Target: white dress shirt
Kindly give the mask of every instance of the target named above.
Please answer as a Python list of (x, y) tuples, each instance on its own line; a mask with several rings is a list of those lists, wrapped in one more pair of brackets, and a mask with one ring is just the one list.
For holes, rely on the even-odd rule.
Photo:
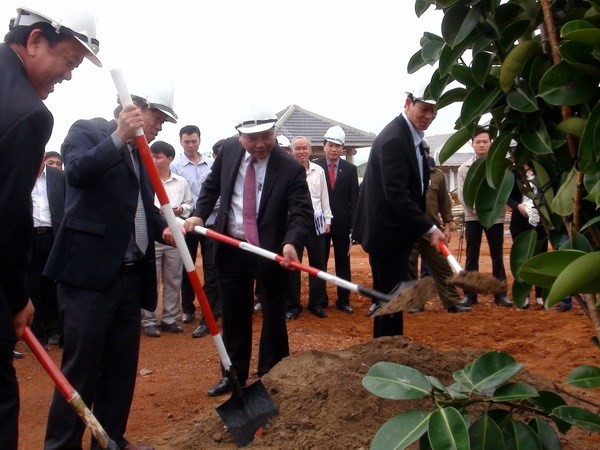
[[(192, 194), (188, 182), (181, 176), (176, 174), (171, 171), (168, 180), (161, 180), (165, 189), (172, 207), (181, 206), (183, 210), (181, 217), (185, 218), (189, 217), (195, 206), (192, 200)], [(157, 195), (155, 195), (154, 203), (159, 209), (161, 205)]]
[(195, 164), (183, 153), (172, 162), (170, 167), (172, 172), (183, 177), (188, 183), (191, 190), (193, 203), (195, 204), (198, 198), (202, 184), (210, 170), (214, 161), (210, 158), (200, 155), (200, 159), (199, 163)]
[(45, 167), (41, 174), (37, 179), (32, 192), (33, 215), (34, 227), (51, 227), (51, 217), (48, 197), (47, 188), (47, 182), (46, 169)]
[(307, 183), (309, 188), (313, 209), (316, 215), (318, 211), (321, 211), (325, 219), (326, 224), (330, 225), (333, 217), (331, 210), (330, 205), (326, 181), (326, 177), (325, 172), (321, 166), (309, 161), (309, 166), (306, 172)]

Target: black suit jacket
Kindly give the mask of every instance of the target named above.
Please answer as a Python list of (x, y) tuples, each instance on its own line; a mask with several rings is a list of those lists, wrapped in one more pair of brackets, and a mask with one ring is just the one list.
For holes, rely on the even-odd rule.
[(2, 254), (0, 261), (0, 301), (7, 301), (12, 314), (21, 311), (28, 301), (26, 278), (27, 255), (31, 244), (33, 221), (32, 217), (31, 192), (35, 184), (44, 152), (44, 148), (50, 137), (53, 125), (53, 117), (32, 87), (27, 78), (21, 61), (14, 51), (5, 44), (0, 44), (0, 230), (0, 247)]
[(51, 219), (51, 225), (55, 236), (57, 235), (64, 215), (64, 207), (66, 191), (66, 175), (64, 171), (53, 167), (46, 166), (46, 179), (47, 193)]
[(146, 170), (140, 161), (140, 182), (136, 176), (128, 149), (124, 147), (116, 148), (110, 136), (116, 128), (116, 122), (99, 119), (77, 121), (71, 128), (61, 148), (67, 176), (65, 215), (56, 238), (44, 272), (49, 278), (71, 285), (86, 289), (101, 291), (108, 289), (117, 279), (122, 268), (127, 247), (134, 228), (134, 222), (139, 188), (141, 192), (147, 219), (149, 243), (146, 253), (141, 262), (142, 286), (142, 309), (155, 310), (157, 291), (154, 240), (163, 241), (161, 236), (166, 224), (154, 204), (154, 193), (151, 187)]
[(332, 190), (328, 173), (329, 169), (326, 157), (321, 157), (314, 161), (317, 164), (323, 168), (325, 172), (330, 204), (333, 216), (331, 224), (331, 236), (339, 238), (348, 239), (349, 234), (352, 229), (359, 195), (358, 175), (356, 166), (340, 158), (334, 187)]
[[(284, 244), (290, 243), (298, 247), (304, 245), (309, 230), (313, 228), (313, 211), (304, 168), (276, 145), (270, 155), (266, 169), (257, 218), (257, 225), (261, 247), (270, 251), (280, 253)], [(223, 233), (226, 225), (236, 179), (242, 158), (246, 155), (246, 151), (239, 142), (237, 136), (226, 140), (213, 165), (210, 173), (202, 186), (194, 215), (206, 220), (211, 213), (218, 198), (221, 198), (220, 209), (216, 220), (215, 231)]]
[[(422, 189), (414, 142), (410, 129), (404, 117), (400, 115), (385, 127), (377, 137), (372, 146), (360, 192), (353, 235), (354, 239), (360, 243), (366, 252), (385, 258), (393, 258), (399, 249), (411, 248), (417, 238), (427, 232), (434, 225), (425, 215), (425, 194)], [(423, 185), (427, 188), (429, 180), (429, 168), (427, 161), (423, 161)]]

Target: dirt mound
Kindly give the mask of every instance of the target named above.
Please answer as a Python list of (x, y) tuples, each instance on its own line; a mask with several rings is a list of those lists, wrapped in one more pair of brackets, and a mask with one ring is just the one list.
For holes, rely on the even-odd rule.
[[(394, 401), (378, 398), (367, 391), (360, 382), (370, 366), (379, 361), (388, 361), (411, 366), (426, 374), (434, 376), (446, 384), (452, 382), (451, 374), (476, 357), (481, 352), (468, 350), (449, 352), (436, 351), (401, 337), (376, 339), (347, 349), (333, 352), (311, 351), (286, 358), (263, 378), (263, 382), (281, 412), (266, 427), (262, 436), (255, 439), (252, 448), (287, 449), (311, 449), (315, 448), (344, 449), (369, 448), (373, 437), (384, 422), (400, 412), (416, 408), (432, 409), (428, 400)], [(157, 448), (189, 449), (236, 448), (231, 436), (224, 430), (222, 422), (213, 410), (203, 416), (198, 416), (183, 429), (179, 429), (165, 434), (156, 441)], [(576, 437), (569, 433), (570, 448), (594, 448), (595, 444), (581, 440), (583, 433)], [(520, 377), (542, 389), (552, 389), (548, 382), (525, 373)]]

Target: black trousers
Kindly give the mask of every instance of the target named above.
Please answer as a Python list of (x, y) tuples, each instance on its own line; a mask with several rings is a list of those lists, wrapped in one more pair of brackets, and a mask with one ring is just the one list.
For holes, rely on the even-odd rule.
[[(306, 242), (306, 251), (308, 255), (309, 265), (319, 270), (326, 271), (327, 261), (326, 256), (325, 235), (318, 235), (313, 231), (311, 231)], [(286, 298), (286, 307), (287, 311), (299, 312), (303, 310), (300, 303), (301, 287), (301, 271), (295, 270), (289, 272), (289, 280)], [(309, 285), (309, 298), (308, 307), (320, 306), (327, 307), (326, 281), (319, 278), (309, 275), (308, 279)], [(304, 248), (302, 248), (298, 256), (301, 262), (303, 257)]]
[(57, 296), (57, 286), (55, 282), (42, 274), (45, 266), (54, 241), (54, 233), (50, 230), (43, 234), (33, 233), (33, 240), (28, 268), (28, 285), (30, 297), (35, 308), (35, 313), (31, 329), (34, 334), (43, 345), (47, 344), (49, 337), (55, 334), (61, 336), (62, 332), (59, 324), (59, 320)]
[[(506, 276), (503, 259), (504, 225), (501, 223), (495, 224), (488, 229), (484, 228), (479, 221), (468, 221), (465, 223), (466, 257), (465, 270), (470, 271), (479, 271), (479, 258), (483, 232), (485, 233), (489, 248), (492, 262), (492, 273), (495, 278), (502, 281), (506, 281)], [(477, 297), (477, 293), (465, 291), (465, 296)]]
[[(60, 312), (64, 322), (64, 349), (61, 367), (62, 372), (82, 397), (87, 406), (93, 409), (94, 414), (110, 437), (122, 448), (128, 444), (124, 436), (134, 391), (139, 351), (140, 338), (141, 278), (137, 268), (120, 275), (116, 283), (109, 290), (102, 292), (87, 290), (60, 283), (58, 287)], [(44, 450), (80, 448), (85, 425), (56, 389), (50, 406)], [(92, 450), (101, 448), (92, 437)]]
[[(222, 307), (218, 287), (218, 274), (216, 265), (212, 262), (212, 258), (208, 256), (214, 252), (214, 248), (217, 242), (213, 239), (202, 236), (200, 242), (202, 259), (203, 275), (203, 289), (207, 298), (211, 311), (215, 320), (221, 317), (222, 311)], [(200, 325), (205, 322), (203, 317), (200, 321)]]
[[(349, 236), (335, 236), (330, 233), (325, 235), (326, 257), (325, 262), (329, 260), (331, 245), (333, 243), (334, 258), (335, 264), (335, 274), (339, 277), (351, 282), (351, 272), (349, 251), (350, 249), (350, 240)], [(344, 288), (337, 287), (337, 296), (336, 305), (341, 306), (339, 305), (349, 304), (349, 299), (350, 291)]]
[[(369, 262), (371, 267), (373, 279), (373, 289), (385, 293), (389, 293), (401, 282), (407, 280), (408, 262), (412, 246), (402, 249), (395, 254), (393, 259), (369, 255)], [(377, 316), (374, 320), (373, 337), (403, 335), (403, 313), (399, 312), (389, 315)]]
[[(182, 309), (184, 314), (195, 314), (196, 308), (194, 304), (195, 297), (195, 293), (188, 277), (185, 267), (184, 266), (182, 276), (181, 297)], [(195, 263), (197, 258), (198, 249), (201, 237), (200, 235), (192, 233), (187, 233), (184, 237), (193, 262)]]
[(217, 251), (217, 260), (219, 291), (222, 302), (222, 324), (223, 338), (225, 346), (240, 383), (245, 383), (249, 376), (249, 370), (252, 348), (252, 318), (254, 309), (254, 279), (260, 284), (260, 294), (262, 309), (262, 327), (259, 345), (258, 366), (258, 376), (264, 375), (281, 360), (289, 354), (289, 348), (285, 314), (284, 295), (288, 280), (287, 271), (277, 263), (229, 245), (220, 244)]
[(13, 352), (16, 340), (13, 322), (13, 317), (8, 305), (8, 300), (2, 286), (0, 286), (0, 449), (12, 450), (16, 450), (18, 446), (19, 391), (15, 370), (13, 366)]

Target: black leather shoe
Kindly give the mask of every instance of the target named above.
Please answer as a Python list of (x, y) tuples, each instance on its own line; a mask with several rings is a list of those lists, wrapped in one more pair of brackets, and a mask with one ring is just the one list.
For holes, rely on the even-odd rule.
[(446, 310), (450, 313), (457, 313), (468, 312), (472, 311), (472, 308), (459, 303), (451, 306)]
[(425, 307), (413, 307), (408, 310), (408, 313), (412, 314), (417, 313), (421, 313), (425, 311), (424, 308)]
[(187, 324), (191, 323), (195, 321), (195, 314), (193, 313), (184, 313), (182, 318), (182, 322), (185, 324)]
[(193, 331), (192, 336), (192, 338), (200, 338), (209, 334), (209, 330), (206, 324), (201, 324)]
[(285, 315), (286, 316), (286, 320), (292, 320), (297, 318), (300, 313), (299, 312), (294, 310), (289, 310), (291, 311), (287, 311)]
[(505, 295), (500, 295), (502, 296), (495, 297), (494, 302), (499, 305), (505, 307), (511, 307), (513, 306), (513, 302)]
[(209, 388), (207, 391), (208, 396), (219, 396), (231, 392), (232, 390), (231, 384), (227, 378), (222, 378), (221, 380)]
[(143, 330), (145, 335), (149, 337), (160, 337), (161, 333), (159, 327), (155, 325), (149, 325), (151, 326), (144, 327)]
[(338, 304), (335, 306), (341, 311), (350, 314), (354, 312), (354, 309), (348, 304)]
[(327, 313), (323, 308), (322, 306), (314, 306), (309, 308), (309, 311), (316, 316), (320, 318), (325, 318), (327, 317)]
[(161, 321), (160, 328), (161, 330), (167, 332), (176, 334), (181, 333), (184, 331), (182, 327), (177, 324), (176, 322), (169, 324), (162, 322)]
[(59, 335), (57, 334), (53, 334), (55, 335), (51, 335), (48, 339), (48, 345), (58, 346), (60, 341)]
[(463, 306), (468, 307), (470, 307), (475, 304), (478, 303), (477, 297), (467, 296), (465, 296), (460, 304)]

